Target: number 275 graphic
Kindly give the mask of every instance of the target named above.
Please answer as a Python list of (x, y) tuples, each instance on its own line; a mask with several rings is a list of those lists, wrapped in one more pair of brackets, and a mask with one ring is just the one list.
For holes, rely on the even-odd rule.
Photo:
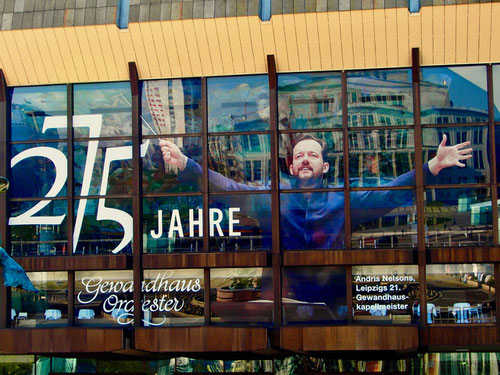
[[(112, 252), (117, 254), (131, 242), (133, 234), (133, 219), (131, 215), (124, 211), (114, 208), (106, 207), (105, 199), (111, 163), (115, 161), (132, 159), (132, 146), (122, 146), (118, 147), (108, 147), (106, 151), (99, 195), (104, 197), (99, 199), (96, 218), (98, 221), (109, 220), (119, 223), (123, 228), (123, 239)], [(24, 150), (11, 159), (11, 168), (21, 161), (33, 157), (42, 157), (47, 158), (55, 165), (55, 179), (45, 198), (56, 197), (67, 181), (67, 159), (63, 152), (55, 148), (41, 146)], [(89, 141), (82, 183), (81, 196), (88, 196), (92, 174), (98, 149), (99, 137), (101, 133), (102, 121), (102, 115), (74, 115), (73, 120), (73, 128), (87, 127), (89, 131)], [(9, 219), (9, 225), (61, 225), (66, 215), (48, 216), (34, 216), (52, 202), (50, 200), (42, 200), (25, 212)], [(76, 252), (82, 226), (87, 203), (87, 199), (79, 199), (73, 234), (73, 252)], [(67, 116), (53, 116), (45, 118), (42, 130), (42, 134), (51, 129), (64, 129), (67, 125)], [(149, 139), (141, 147), (141, 158), (145, 155), (149, 145)]]

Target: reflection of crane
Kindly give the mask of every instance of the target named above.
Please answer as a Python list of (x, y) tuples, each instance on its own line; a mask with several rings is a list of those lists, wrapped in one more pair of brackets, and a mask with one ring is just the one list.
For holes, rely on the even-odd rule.
[[(14, 287), (23, 289), (27, 291), (32, 292), (38, 293), (38, 291), (33, 285), (26, 274), (23, 268), (15, 261), (11, 258), (3, 248), (0, 248), (0, 266), (2, 267), (2, 271), (4, 280), (4, 285), (7, 287)], [(9, 182), (5, 177), (0, 177), (0, 193), (6, 192), (9, 186)]]

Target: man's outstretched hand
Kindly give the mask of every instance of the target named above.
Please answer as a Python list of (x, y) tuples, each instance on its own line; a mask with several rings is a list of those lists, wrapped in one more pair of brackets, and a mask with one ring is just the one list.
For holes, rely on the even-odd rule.
[(472, 148), (463, 148), (470, 145), (469, 141), (465, 142), (452, 146), (446, 146), (447, 137), (444, 133), (441, 143), (439, 145), (436, 156), (429, 161), (428, 164), (430, 172), (434, 175), (437, 175), (442, 169), (447, 168), (453, 166), (466, 167), (461, 161), (466, 160), (472, 158)]
[(172, 142), (165, 139), (161, 139), (159, 145), (160, 145), (163, 158), (166, 164), (174, 166), (178, 168), (182, 171), (186, 166), (188, 158), (180, 151), (179, 147)]

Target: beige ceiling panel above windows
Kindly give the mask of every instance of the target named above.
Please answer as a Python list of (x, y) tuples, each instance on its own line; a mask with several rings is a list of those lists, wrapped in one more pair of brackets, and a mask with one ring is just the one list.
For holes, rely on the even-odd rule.
[(411, 61), (411, 48), (421, 48), (421, 65), (458, 64), (500, 62), (500, 2), (484, 3), (423, 7), (419, 13), (410, 14), (406, 8), (399, 8), (296, 14), (273, 15), (270, 21), (263, 22), (256, 16), (194, 20), (156, 21), (144, 23), (131, 23), (127, 30), (118, 30), (115, 25), (85, 26), (44, 29), (0, 31), (0, 68), (4, 71), (9, 86), (128, 80), (128, 63), (134, 61), (137, 65), (140, 78), (147, 79), (244, 74), (261, 74), (266, 72), (266, 54), (275, 54), (278, 72), (365, 69), (409, 66)]

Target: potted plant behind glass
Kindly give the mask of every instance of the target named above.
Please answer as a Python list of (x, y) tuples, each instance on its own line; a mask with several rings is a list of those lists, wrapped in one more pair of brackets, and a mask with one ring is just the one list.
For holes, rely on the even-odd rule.
[(235, 302), (240, 302), (254, 300), (260, 298), (260, 292), (261, 278), (256, 278), (246, 277), (240, 278), (236, 277), (230, 279), (232, 283), (228, 286), (221, 287), (217, 289), (217, 301), (222, 302), (232, 301)]

